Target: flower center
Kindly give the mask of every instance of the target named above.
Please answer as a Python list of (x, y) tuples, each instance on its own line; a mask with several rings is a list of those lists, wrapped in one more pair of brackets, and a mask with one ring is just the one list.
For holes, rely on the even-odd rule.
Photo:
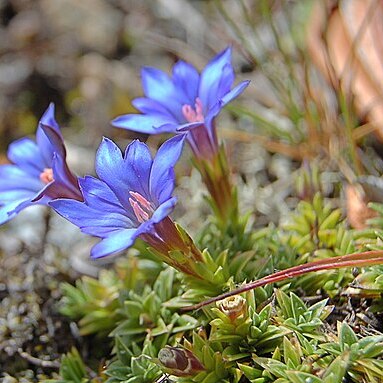
[(204, 122), (203, 110), (203, 106), (201, 100), (197, 97), (195, 101), (195, 105), (194, 110), (190, 105), (186, 104), (182, 106), (182, 111), (183, 115), (188, 122)]
[(44, 171), (40, 173), (40, 179), (44, 184), (48, 184), (53, 181), (54, 181), (53, 175), (53, 171), (52, 168), (44, 168)]
[(128, 199), (133, 209), (135, 215), (139, 223), (142, 223), (148, 220), (151, 216), (154, 211), (154, 210), (150, 202), (140, 194), (139, 193), (130, 191), (129, 194), (133, 197)]

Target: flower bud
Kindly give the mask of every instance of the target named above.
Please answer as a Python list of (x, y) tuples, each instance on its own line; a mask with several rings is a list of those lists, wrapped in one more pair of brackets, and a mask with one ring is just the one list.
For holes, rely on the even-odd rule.
[(191, 376), (195, 375), (200, 372), (205, 370), (205, 368), (202, 364), (192, 352), (186, 349), (178, 347), (173, 347), (167, 346), (159, 351), (158, 358), (160, 362), (169, 374), (176, 376)]
[(246, 306), (246, 301), (244, 298), (239, 295), (234, 295), (236, 296), (229, 297), (224, 299), (217, 304), (220, 310), (221, 311), (230, 318), (231, 321), (233, 321), (240, 316), (246, 314), (247, 304)]

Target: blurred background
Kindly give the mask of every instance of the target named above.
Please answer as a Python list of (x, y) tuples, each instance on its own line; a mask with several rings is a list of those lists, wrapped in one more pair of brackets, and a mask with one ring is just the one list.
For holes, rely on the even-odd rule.
[[(56, 104), (58, 121), (64, 126), (71, 126), (65, 132), (69, 139), (86, 147), (92, 148), (99, 143), (101, 135), (127, 137), (110, 127), (109, 121), (113, 116), (133, 111), (129, 103), (132, 98), (142, 94), (140, 82), (140, 68), (145, 65), (155, 66), (170, 72), (172, 64), (181, 57), (201, 69), (212, 56), (233, 42), (229, 32), (223, 26), (213, 2), (206, 1), (163, 0), (159, 1), (121, 0), (85, 0), (80, 2), (73, 0), (50, 1), (2, 0), (0, 4), (1, 25), (0, 62), (0, 128), (2, 153), (12, 140), (26, 134), (33, 134), (38, 120), (50, 101)], [(251, 69), (247, 60), (235, 49), (235, 66), (238, 73)]]

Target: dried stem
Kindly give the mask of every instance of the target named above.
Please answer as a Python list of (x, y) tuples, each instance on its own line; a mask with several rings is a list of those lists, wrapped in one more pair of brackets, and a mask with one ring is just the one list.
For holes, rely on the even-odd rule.
[(369, 252), (359, 253), (330, 258), (292, 267), (275, 273), (250, 283), (244, 285), (234, 290), (209, 299), (198, 304), (182, 308), (181, 311), (187, 311), (196, 310), (210, 304), (231, 296), (235, 295), (272, 283), (278, 282), (290, 278), (302, 275), (306, 273), (310, 272), (350, 267), (362, 267), (380, 264), (383, 264), (383, 251), (371, 251)]

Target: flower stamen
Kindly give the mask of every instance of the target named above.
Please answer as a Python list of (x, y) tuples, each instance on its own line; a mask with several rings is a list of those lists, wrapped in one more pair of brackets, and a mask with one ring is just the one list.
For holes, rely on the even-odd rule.
[(40, 173), (40, 179), (44, 184), (48, 184), (54, 181), (53, 172), (52, 168), (44, 168), (43, 172)]
[(150, 202), (144, 197), (140, 194), (139, 193), (130, 191), (129, 194), (134, 198), (129, 198), (129, 201), (133, 209), (135, 215), (139, 223), (142, 223), (148, 220), (151, 216), (154, 211), (154, 210)]
[(202, 101), (197, 97), (195, 101), (195, 105), (194, 109), (188, 104), (183, 105), (182, 107), (182, 111), (183, 115), (188, 122), (204, 122), (203, 108)]

